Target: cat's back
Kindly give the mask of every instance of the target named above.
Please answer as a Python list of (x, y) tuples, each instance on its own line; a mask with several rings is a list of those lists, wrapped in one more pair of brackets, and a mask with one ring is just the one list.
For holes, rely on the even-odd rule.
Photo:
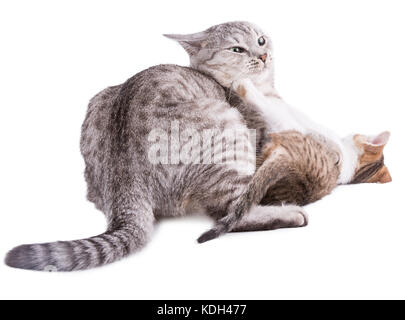
[[(137, 74), (128, 80), (122, 85), (121, 96), (125, 96), (126, 94), (130, 94), (129, 98), (133, 98), (141, 105), (152, 105), (160, 103), (190, 101), (203, 98), (210, 98), (225, 99), (225, 93), (222, 87), (212, 78), (192, 68), (168, 64), (166, 65), (160, 65), (149, 68)], [(135, 95), (139, 92), (141, 94)]]
[(106, 88), (94, 96), (90, 101), (88, 110), (91, 114), (94, 111), (103, 112), (110, 108), (124, 104), (135, 106), (151, 106), (164, 104), (169, 106), (173, 103), (178, 103), (203, 99), (214, 99), (225, 100), (225, 91), (214, 79), (192, 68), (175, 65), (167, 64), (154, 66), (137, 73), (122, 84)]
[(222, 87), (212, 78), (192, 68), (167, 64), (154, 66), (144, 70), (138, 73), (114, 89), (108, 88), (104, 91), (111, 92), (113, 89), (115, 96), (115, 101), (110, 107), (134, 109), (143, 109), (147, 108), (149, 110), (157, 108), (178, 106), (179, 104), (206, 99), (214, 99), (225, 100), (225, 93)]
[(94, 96), (89, 103), (85, 120), (82, 126), (81, 148), (83, 154), (92, 149), (92, 137), (103, 136), (107, 131), (112, 118), (118, 111), (126, 116), (119, 119), (123, 121), (130, 117), (141, 122), (153, 120), (156, 115), (169, 109), (179, 109), (183, 111), (194, 106), (198, 106), (203, 100), (226, 101), (224, 89), (212, 78), (192, 68), (168, 64), (154, 66), (140, 72), (119, 85), (108, 87)]
[(140, 72), (130, 78), (122, 84), (106, 88), (94, 96), (89, 103), (85, 120), (82, 126), (82, 149), (90, 146), (90, 137), (107, 131), (112, 117), (118, 113), (122, 115), (116, 119), (122, 122), (132, 120), (141, 124), (153, 121), (160, 116), (174, 117), (178, 118), (178, 114), (167, 114), (168, 109), (181, 113), (191, 112), (193, 108), (197, 108), (202, 105), (220, 101), (226, 102), (225, 91), (214, 79), (192, 68), (168, 64), (154, 66)]

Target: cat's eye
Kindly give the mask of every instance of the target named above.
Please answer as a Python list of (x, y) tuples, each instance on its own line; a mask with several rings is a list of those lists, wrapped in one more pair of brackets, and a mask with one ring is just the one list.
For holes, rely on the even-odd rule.
[(263, 46), (266, 42), (265, 38), (263, 36), (258, 39), (258, 44), (261, 46)]
[(229, 49), (231, 52), (240, 53), (244, 53), (246, 50), (240, 47), (233, 47)]

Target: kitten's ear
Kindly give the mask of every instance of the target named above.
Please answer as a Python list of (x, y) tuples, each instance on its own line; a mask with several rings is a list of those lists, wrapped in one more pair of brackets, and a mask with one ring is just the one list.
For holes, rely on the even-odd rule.
[(387, 143), (390, 137), (390, 132), (386, 131), (375, 136), (371, 136), (367, 137), (366, 142), (366, 150), (370, 152), (376, 153), (380, 153), (383, 149)]
[(367, 142), (371, 145), (380, 146), (385, 146), (387, 143), (390, 137), (390, 133), (389, 131), (385, 131), (376, 136), (372, 137), (369, 137)]
[(386, 131), (381, 133), (378, 135), (374, 136), (354, 135), (354, 140), (362, 146), (364, 147), (365, 152), (375, 154), (381, 154), (390, 137), (390, 132)]
[(187, 35), (173, 34), (164, 34), (164, 36), (170, 39), (172, 39), (180, 43), (190, 56), (193, 55), (197, 54), (200, 49), (204, 47), (206, 43), (205, 40), (207, 39), (208, 33), (205, 31), (201, 32)]

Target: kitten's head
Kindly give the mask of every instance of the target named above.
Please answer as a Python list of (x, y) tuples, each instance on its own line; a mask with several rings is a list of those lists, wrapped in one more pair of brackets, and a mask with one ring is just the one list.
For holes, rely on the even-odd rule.
[(346, 143), (351, 143), (357, 153), (357, 165), (356, 167), (350, 183), (354, 184), (359, 183), (387, 183), (393, 181), (390, 174), (384, 163), (384, 159), (383, 150), (388, 141), (390, 136), (390, 132), (384, 132), (376, 136), (369, 136), (357, 134), (346, 138)]
[(267, 76), (272, 77), (272, 47), (270, 38), (261, 30), (256, 26), (247, 22), (230, 22), (211, 27), (205, 31), (193, 34), (183, 35), (164, 35), (167, 37), (178, 41), (188, 53), (190, 57), (190, 63), (192, 67), (209, 74), (225, 87), (230, 87), (233, 81), (243, 78), (259, 79)]

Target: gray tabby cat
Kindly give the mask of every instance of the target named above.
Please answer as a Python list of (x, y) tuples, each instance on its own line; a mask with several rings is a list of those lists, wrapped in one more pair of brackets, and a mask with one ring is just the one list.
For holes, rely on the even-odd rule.
[[(255, 175), (255, 159), (244, 157), (235, 162), (209, 163), (154, 163), (148, 155), (155, 142), (151, 140), (150, 133), (157, 128), (164, 132), (173, 132), (173, 123), (178, 124), (180, 131), (193, 129), (196, 133), (211, 128), (220, 129), (220, 139), (224, 138), (226, 129), (236, 130), (245, 145), (251, 145), (248, 129), (256, 129), (258, 152), (264, 143), (266, 127), (259, 111), (255, 107), (245, 103), (228, 88), (242, 74), (261, 81), (267, 77), (268, 93), (272, 94), (271, 68), (267, 68), (265, 63), (271, 42), (264, 42), (263, 32), (252, 24), (241, 22), (235, 22), (215, 26), (202, 33), (186, 36), (168, 36), (179, 41), (190, 55), (191, 68), (172, 65), (162, 65), (153, 67), (137, 74), (120, 85), (107, 88), (95, 96), (90, 102), (85, 120), (82, 127), (81, 150), (86, 165), (85, 176), (88, 186), (88, 198), (107, 216), (108, 230), (101, 235), (81, 240), (25, 245), (14, 248), (6, 257), (6, 265), (23, 269), (68, 271), (86, 269), (115, 261), (145, 246), (149, 240), (156, 220), (162, 217), (181, 216), (200, 207), (217, 221), (214, 228), (200, 237), (199, 242), (207, 241), (233, 229), (240, 231), (250, 230), (249, 219), (243, 219), (246, 213), (259, 213), (268, 220), (270, 225), (277, 219), (277, 227), (300, 227), (307, 224), (306, 213), (298, 206), (276, 206), (262, 207), (258, 205), (266, 190), (265, 184), (268, 180), (260, 176), (260, 168)], [(225, 157), (225, 151), (221, 148), (213, 150), (212, 157)], [(249, 57), (236, 54), (243, 45), (251, 53)], [(188, 142), (180, 139), (180, 148), (185, 147)]]

